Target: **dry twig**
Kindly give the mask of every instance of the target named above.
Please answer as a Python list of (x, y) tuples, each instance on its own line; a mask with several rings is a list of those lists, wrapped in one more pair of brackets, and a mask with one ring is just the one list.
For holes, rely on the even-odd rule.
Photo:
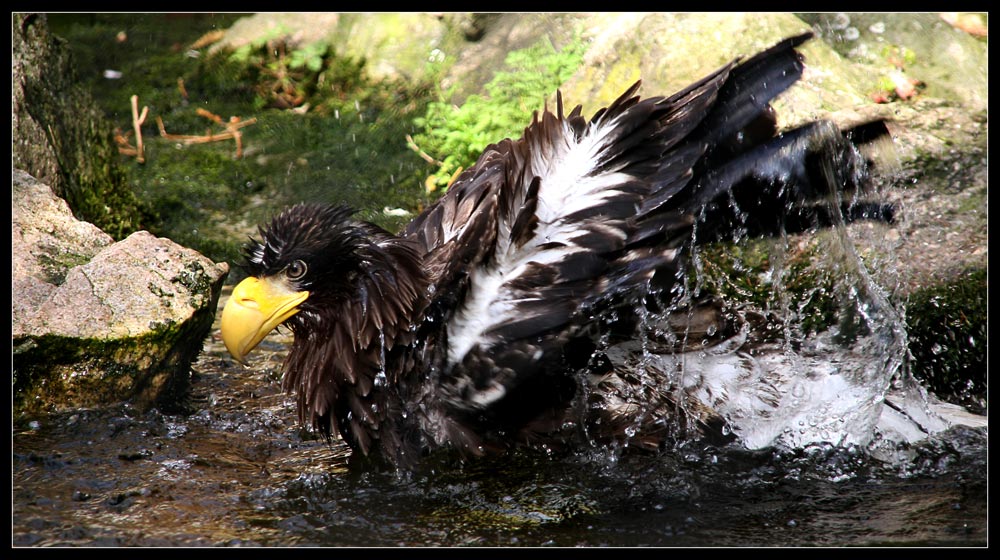
[(133, 122), (133, 127), (136, 137), (136, 155), (138, 163), (144, 163), (144, 152), (141, 131), (141, 126), (144, 122), (148, 114), (148, 107), (144, 106), (140, 115), (138, 108), (138, 96), (134, 94), (131, 98), (131, 106)]
[(119, 153), (128, 156), (135, 156), (138, 154), (138, 150), (130, 144), (129, 137), (133, 133), (130, 131), (123, 134), (120, 128), (116, 128), (114, 132), (114, 139), (118, 146)]
[(443, 165), (443, 162), (437, 160), (420, 149), (416, 144), (411, 135), (407, 134), (405, 137), (407, 142), (407, 146), (412, 150), (416, 152), (420, 157), (429, 163), (433, 164), (438, 166)]
[(236, 158), (241, 158), (243, 150), (242, 135), (240, 129), (256, 123), (258, 119), (254, 118), (243, 120), (235, 116), (231, 117), (228, 123), (223, 121), (221, 117), (201, 108), (196, 109), (197, 114), (227, 128), (225, 132), (215, 133), (208, 129), (204, 135), (186, 135), (170, 134), (166, 132), (161, 118), (157, 116), (157, 122), (160, 133), (163, 138), (182, 142), (186, 144), (199, 144), (233, 139), (236, 145)]

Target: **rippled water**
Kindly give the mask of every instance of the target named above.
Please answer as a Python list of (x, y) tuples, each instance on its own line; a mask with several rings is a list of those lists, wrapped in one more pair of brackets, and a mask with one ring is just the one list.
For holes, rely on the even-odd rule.
[(234, 546), (241, 545), (406, 546), (778, 546), (905, 545), (982, 546), (987, 543), (987, 436), (985, 430), (955, 429), (907, 450), (908, 461), (878, 462), (858, 447), (807, 446), (796, 450), (775, 448), (749, 452), (734, 446), (718, 448), (691, 443), (658, 454), (591, 449), (560, 457), (526, 452), (508, 458), (460, 464), (442, 456), (409, 475), (362, 470), (349, 464), (347, 449), (338, 441), (328, 444), (297, 428), (292, 399), (279, 392), (279, 368), (287, 338), (272, 334), (247, 368), (234, 364), (214, 337), (195, 366), (190, 416), (169, 416), (156, 411), (141, 413), (122, 407), (59, 414), (14, 427), (12, 462), (12, 543), (16, 546)]

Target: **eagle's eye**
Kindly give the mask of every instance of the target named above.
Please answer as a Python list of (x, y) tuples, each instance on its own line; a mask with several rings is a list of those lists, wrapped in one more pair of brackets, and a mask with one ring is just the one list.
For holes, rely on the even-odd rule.
[(305, 262), (301, 260), (295, 260), (286, 267), (284, 272), (289, 280), (299, 280), (307, 273), (308, 268)]

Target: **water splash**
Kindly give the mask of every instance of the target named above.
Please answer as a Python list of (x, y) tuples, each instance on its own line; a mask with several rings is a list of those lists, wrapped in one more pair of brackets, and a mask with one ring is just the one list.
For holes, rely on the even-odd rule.
[[(636, 344), (619, 344), (608, 351), (619, 359), (639, 365), (639, 382), (626, 386), (625, 399), (639, 403), (651, 393), (669, 390), (683, 417), (705, 419), (717, 414), (727, 422), (723, 435), (731, 431), (740, 445), (753, 450), (775, 446), (799, 450), (818, 445), (864, 450), (881, 461), (902, 462), (913, 458), (909, 447), (955, 425), (985, 426), (987, 420), (938, 401), (914, 380), (905, 366), (908, 344), (903, 313), (877, 278), (892, 278), (892, 271), (869, 270), (865, 259), (872, 260), (869, 246), (886, 236), (869, 235), (860, 241), (851, 235), (854, 227), (887, 227), (873, 224), (848, 225), (841, 221), (829, 230), (806, 237), (788, 236), (756, 243), (767, 250), (763, 266), (736, 258), (734, 268), (738, 275), (758, 275), (758, 289), (769, 294), (762, 301), (751, 288), (734, 291), (747, 297), (713, 308), (720, 323), (704, 324), (705, 299), (721, 291), (713, 267), (711, 250), (692, 249), (688, 270), (680, 272), (667, 313), (651, 313), (645, 305), (636, 305), (640, 335)], [(635, 414), (635, 423), (624, 431), (629, 437), (638, 436), (640, 426), (659, 410)], [(674, 430), (681, 444), (692, 437), (690, 421)], [(891, 252), (891, 247), (876, 247), (876, 252)], [(669, 324), (681, 318), (681, 327)]]

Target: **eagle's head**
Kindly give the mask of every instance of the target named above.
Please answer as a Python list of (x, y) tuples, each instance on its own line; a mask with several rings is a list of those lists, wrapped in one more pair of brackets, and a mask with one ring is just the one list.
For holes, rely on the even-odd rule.
[[(240, 362), (273, 329), (284, 323), (296, 336), (284, 364), (283, 389), (297, 393), (300, 421), (310, 421), (314, 427), (329, 437), (335, 425), (351, 444), (366, 454), (387, 421), (394, 421), (389, 412), (400, 408), (396, 387), (399, 376), (408, 372), (397, 358), (412, 341), (414, 329), (427, 303), (428, 284), (422, 264), (422, 253), (411, 241), (395, 236), (376, 225), (352, 218), (353, 210), (341, 205), (301, 204), (286, 209), (259, 230), (261, 241), (251, 239), (245, 250), (247, 278), (238, 284), (224, 307), (221, 320), (221, 335), (231, 355)], [(383, 442), (387, 449), (398, 451), (402, 444), (398, 437)]]
[(368, 245), (372, 243), (366, 225), (352, 219), (352, 210), (345, 206), (301, 204), (284, 210), (267, 225), (259, 228), (261, 241), (253, 240), (244, 248), (246, 278), (236, 286), (224, 308), (221, 323), (222, 337), (230, 353), (240, 362), (270, 331), (285, 323), (293, 332), (300, 333), (316, 329), (327, 317), (323, 310), (332, 308), (339, 301), (356, 296), (357, 277)]

